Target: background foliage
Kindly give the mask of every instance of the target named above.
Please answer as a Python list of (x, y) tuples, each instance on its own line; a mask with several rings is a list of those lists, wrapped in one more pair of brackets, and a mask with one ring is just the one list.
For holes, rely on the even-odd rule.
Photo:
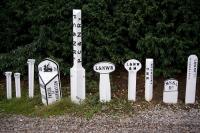
[(60, 64), (61, 72), (65, 75), (69, 73), (69, 69), (72, 65), (72, 9), (77, 8), (82, 9), (83, 37), (83, 64), (87, 71), (92, 71), (93, 64), (99, 61), (107, 60), (117, 64), (119, 66), (129, 59), (136, 58), (144, 63), (145, 58), (155, 58), (155, 71), (157, 75), (171, 76), (172, 74), (176, 74), (186, 70), (187, 58), (190, 54), (197, 54), (200, 58), (200, 49), (199, 45), (200, 41), (200, 4), (199, 0), (111, 0), (28, 0), (0, 0), (0, 7), (0, 71), (1, 73), (7, 70), (18, 71), (22, 73), (26, 73), (27, 61), (28, 58), (35, 58), (39, 62), (44, 58), (49, 57), (54, 59)]

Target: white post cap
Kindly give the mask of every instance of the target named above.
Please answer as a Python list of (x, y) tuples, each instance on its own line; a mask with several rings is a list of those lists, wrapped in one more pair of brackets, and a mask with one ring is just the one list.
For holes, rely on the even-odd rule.
[(147, 61), (153, 61), (153, 58), (146, 58)]
[(28, 59), (27, 63), (30, 64), (34, 64), (35, 63), (35, 59)]
[(14, 73), (14, 77), (20, 77), (20, 73)]
[(12, 74), (12, 72), (5, 72), (5, 76), (11, 76)]

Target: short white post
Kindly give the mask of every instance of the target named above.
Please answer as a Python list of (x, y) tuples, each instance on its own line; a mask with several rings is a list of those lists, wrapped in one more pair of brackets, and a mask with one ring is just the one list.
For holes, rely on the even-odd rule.
[(103, 102), (109, 102), (111, 99), (111, 90), (110, 81), (109, 74), (100, 74), (100, 77), (99, 90), (100, 101)]
[(196, 89), (197, 72), (198, 64), (198, 57), (195, 55), (190, 55), (188, 58), (187, 73), (186, 89), (185, 99), (185, 103), (187, 104), (191, 104), (195, 103)]
[(85, 70), (82, 66), (82, 34), (81, 29), (82, 25), (81, 20), (81, 10), (77, 9), (74, 9), (73, 12), (73, 63), (74, 61), (73, 66), (70, 70), (70, 84), (71, 98), (72, 102), (77, 103), (79, 103), (85, 99)]
[(28, 59), (27, 64), (28, 62), (28, 78), (29, 82), (28, 80), (29, 92), (29, 98), (33, 98), (34, 94), (34, 67), (35, 59)]
[(146, 63), (145, 76), (145, 100), (149, 102), (150, 101), (152, 100), (153, 96), (153, 59), (146, 59)]
[(128, 75), (128, 100), (136, 101), (136, 85), (137, 79), (136, 81), (137, 75), (137, 73), (135, 72), (129, 72)]
[(12, 72), (5, 72), (6, 80), (6, 85), (7, 95), (7, 99), (11, 99), (12, 97), (12, 79), (11, 81)]
[(125, 69), (129, 72), (128, 75), (128, 100), (132, 101), (136, 101), (136, 86), (137, 72), (141, 69), (142, 65), (141, 64), (138, 60), (132, 59), (130, 60), (128, 60), (124, 65)]
[(21, 90), (20, 77), (20, 73), (14, 73), (15, 81), (15, 86), (16, 94), (16, 98), (21, 98)]
[(163, 99), (163, 102), (169, 104), (173, 104), (177, 103), (178, 99), (178, 80), (174, 79), (167, 79), (169, 80), (165, 80), (164, 83)]
[(111, 89), (110, 82), (109, 73), (113, 72), (115, 69), (115, 65), (113, 63), (107, 62), (100, 62), (96, 64), (95, 64), (93, 68), (93, 70), (99, 73), (100, 73), (99, 91), (100, 102), (109, 102), (111, 99)]

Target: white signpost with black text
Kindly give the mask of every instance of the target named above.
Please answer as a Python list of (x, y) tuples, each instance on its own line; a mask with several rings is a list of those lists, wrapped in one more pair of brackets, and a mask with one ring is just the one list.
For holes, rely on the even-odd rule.
[(95, 64), (93, 68), (93, 70), (99, 73), (100, 73), (99, 91), (100, 99), (101, 102), (109, 102), (111, 99), (111, 89), (110, 82), (109, 73), (113, 72), (115, 69), (115, 65), (113, 63), (107, 62), (100, 62), (96, 64)]
[(190, 55), (188, 58), (187, 73), (186, 89), (185, 102), (187, 104), (191, 104), (195, 103), (196, 87), (197, 74), (198, 62), (198, 57), (195, 55)]
[(70, 75), (71, 93), (71, 98), (72, 102), (77, 103), (79, 103), (85, 99), (85, 70), (82, 66), (82, 34), (81, 29), (82, 25), (81, 20), (81, 10), (75, 9), (73, 11), (73, 66), (70, 70)]
[(167, 79), (169, 80), (165, 80), (164, 85), (163, 100), (164, 103), (168, 103), (170, 104), (177, 103), (178, 99), (178, 81), (174, 79)]
[(39, 79), (41, 95), (43, 104), (48, 105), (49, 105), (55, 102), (60, 100), (61, 98), (61, 90), (60, 75), (59, 68), (58, 64), (54, 61), (48, 58), (45, 59), (45, 60), (41, 62), (38, 66), (39, 75)]
[(145, 100), (149, 102), (150, 101), (152, 100), (153, 96), (153, 59), (146, 59), (146, 63), (145, 76)]
[(141, 69), (142, 65), (141, 64), (138, 60), (132, 59), (130, 60), (128, 60), (124, 65), (125, 68), (128, 72), (128, 100), (135, 101), (136, 101), (136, 84), (137, 72)]

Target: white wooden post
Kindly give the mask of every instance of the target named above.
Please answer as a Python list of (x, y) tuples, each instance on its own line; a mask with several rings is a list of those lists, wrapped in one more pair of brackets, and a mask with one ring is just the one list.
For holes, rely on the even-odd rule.
[(12, 79), (11, 81), (12, 72), (5, 72), (6, 80), (6, 85), (7, 95), (7, 99), (11, 99), (12, 97)]
[(129, 72), (128, 75), (128, 100), (135, 101), (136, 101), (136, 84), (137, 72), (141, 69), (142, 65), (141, 64), (138, 60), (132, 59), (130, 60), (128, 60), (124, 65), (125, 69)]
[(14, 73), (15, 81), (15, 86), (16, 94), (16, 98), (21, 98), (21, 90), (20, 77), (20, 73)]
[(195, 55), (190, 55), (188, 58), (187, 73), (186, 89), (185, 102), (187, 104), (191, 104), (195, 103), (196, 87), (197, 74), (198, 62), (198, 57)]
[(79, 103), (85, 99), (85, 70), (82, 66), (82, 34), (81, 29), (82, 25), (81, 20), (81, 10), (77, 9), (74, 9), (73, 12), (73, 66), (70, 70), (70, 76), (71, 94), (71, 98), (72, 102), (77, 103)]
[(33, 98), (34, 94), (34, 67), (35, 59), (28, 59), (27, 64), (28, 62), (28, 79), (29, 93), (29, 98)]
[(145, 100), (149, 102), (150, 101), (152, 100), (153, 96), (153, 59), (146, 59), (146, 63), (145, 76)]
[(115, 69), (115, 65), (113, 63), (107, 62), (100, 62), (96, 64), (95, 64), (93, 68), (93, 70), (99, 73), (100, 73), (99, 91), (100, 101), (101, 102), (109, 102), (111, 99), (111, 89), (110, 82), (109, 73), (113, 72)]
[(164, 85), (163, 100), (164, 103), (172, 104), (177, 103), (178, 99), (178, 81), (174, 79), (167, 79), (169, 80), (165, 80)]

